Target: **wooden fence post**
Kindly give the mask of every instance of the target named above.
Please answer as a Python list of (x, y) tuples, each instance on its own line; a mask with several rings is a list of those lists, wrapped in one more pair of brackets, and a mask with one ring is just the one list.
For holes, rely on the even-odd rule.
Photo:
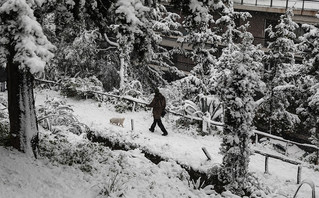
[(258, 134), (255, 133), (255, 145), (258, 145)]
[(207, 133), (210, 128), (210, 122), (209, 124), (210, 117), (211, 117), (209, 112), (207, 112), (203, 115), (202, 120), (202, 131), (205, 133)]
[(202, 147), (202, 149), (208, 160), (211, 160), (212, 159), (210, 155), (205, 147)]
[(225, 113), (225, 106), (223, 102), (222, 103), (222, 113), (223, 111), (222, 115), (221, 122), (224, 123)]
[(133, 102), (132, 112), (136, 111), (135, 110), (136, 102)]
[(131, 119), (131, 130), (134, 131), (134, 121), (135, 120)]
[(263, 173), (268, 174), (269, 174), (269, 170), (268, 165), (269, 156), (267, 154), (265, 157), (265, 172)]
[(300, 184), (301, 180), (301, 178), (302, 166), (300, 165), (298, 166), (297, 177), (297, 184)]
[(204, 117), (203, 116), (202, 125), (202, 130), (205, 134), (207, 131), (207, 122), (206, 122)]

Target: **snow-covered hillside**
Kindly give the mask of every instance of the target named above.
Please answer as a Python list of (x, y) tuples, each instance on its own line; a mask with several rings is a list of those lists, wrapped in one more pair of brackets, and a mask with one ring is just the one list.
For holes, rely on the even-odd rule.
[[(170, 135), (163, 137), (158, 127), (153, 134), (147, 130), (152, 122), (151, 111), (117, 113), (112, 105), (101, 104), (93, 100), (78, 100), (66, 97), (66, 102), (72, 107), (77, 118), (89, 126), (91, 130), (114, 141), (118, 141), (128, 145), (133, 145), (138, 149), (127, 151), (112, 151), (104, 146), (104, 155), (93, 153), (95, 160), (89, 164), (94, 168), (89, 172), (81, 171), (77, 165), (68, 166), (50, 162), (45, 158), (36, 160), (28, 159), (21, 153), (17, 151), (0, 147), (0, 187), (1, 197), (95, 197), (107, 197), (105, 192), (110, 191), (110, 197), (214, 197), (237, 197), (230, 193), (206, 195), (207, 189), (195, 190), (191, 187), (191, 180), (187, 172), (177, 163), (190, 166), (196, 170), (205, 171), (213, 166), (221, 163), (223, 157), (218, 153), (221, 140), (218, 134), (206, 136), (196, 136), (190, 131), (176, 127), (175, 122), (177, 117), (169, 115), (162, 120)], [(264, 156), (256, 154), (251, 157), (250, 169), (262, 182), (265, 188), (270, 192), (267, 197), (293, 197), (298, 186), (296, 182), (297, 166), (286, 163), (279, 160), (270, 159), (269, 168), (270, 174), (264, 174)], [(302, 170), (302, 179), (310, 179), (316, 183), (316, 193), (318, 198), (319, 190), (319, 172), (305, 166)], [(46, 99), (51, 97), (64, 98), (54, 91), (43, 90), (36, 92), (36, 106), (41, 105)], [(79, 136), (72, 134), (64, 134), (69, 141), (76, 145), (85, 145), (88, 141), (83, 135)], [(142, 149), (166, 159), (158, 164), (153, 163), (144, 157)], [(108, 120), (113, 117), (125, 117), (124, 128), (113, 125)], [(297, 197), (311, 197), (311, 191), (309, 186), (303, 186)], [(296, 147), (290, 146), (288, 152), (290, 157), (299, 156), (302, 151)], [(264, 144), (259, 144), (258, 149), (263, 151), (275, 153), (271, 146)], [(206, 148), (212, 157), (212, 161), (208, 161), (202, 150), (202, 146)], [(41, 138), (49, 133), (41, 128)], [(134, 130), (131, 129), (131, 120), (134, 120)], [(266, 196), (261, 191), (256, 197)]]

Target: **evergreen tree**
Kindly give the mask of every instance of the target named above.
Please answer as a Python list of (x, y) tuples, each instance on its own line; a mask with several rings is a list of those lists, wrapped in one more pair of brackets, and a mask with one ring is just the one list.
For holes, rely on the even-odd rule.
[(49, 42), (43, 33), (41, 25), (36, 21), (31, 6), (32, 2), (21, 0), (2, 0), (0, 3), (0, 38), (1, 42), (0, 49), (0, 63), (6, 65), (8, 76), (7, 80), (8, 84), (8, 105), (10, 125), (10, 131), (9, 144), (15, 148), (24, 152), (29, 156), (36, 155), (37, 151), (38, 137), (38, 130), (35, 111), (33, 89), (34, 75), (39, 72), (43, 72), (46, 64), (54, 55), (49, 51), (53, 49), (53, 45)]
[[(301, 42), (299, 45), (303, 52), (304, 62), (305, 67), (302, 73), (303, 75), (298, 82), (299, 86), (303, 91), (303, 96), (304, 100), (301, 104), (298, 110), (299, 115), (303, 118), (304, 122), (304, 127), (311, 131), (311, 137), (310, 139), (313, 144), (319, 146), (319, 84), (319, 27), (312, 25), (304, 24), (303, 27), (307, 32), (300, 38)], [(317, 165), (319, 162), (317, 160)]]
[(266, 30), (273, 41), (269, 43), (268, 47), (269, 51), (265, 58), (266, 65), (265, 65), (267, 72), (265, 75), (265, 80), (268, 86), (267, 101), (261, 107), (265, 111), (268, 118), (269, 133), (273, 133), (275, 132), (281, 134), (285, 132), (289, 132), (294, 128), (295, 124), (299, 123), (300, 121), (294, 109), (289, 109), (291, 106), (294, 99), (294, 93), (296, 93), (297, 89), (295, 85), (296, 75), (299, 69), (295, 62), (295, 54), (297, 50), (295, 43), (296, 36), (294, 32), (298, 26), (292, 19), (293, 15), (293, 9), (288, 9), (285, 14), (280, 17), (279, 23), (275, 27), (269, 26)]
[[(186, 31), (186, 35), (177, 40), (182, 43), (181, 49), (185, 56), (191, 59), (195, 64), (194, 68), (191, 71), (191, 75), (181, 80), (183, 83), (188, 85), (188, 91), (189, 99), (193, 99), (199, 94), (204, 94), (206, 95), (213, 91), (214, 86), (210, 86), (214, 83), (215, 77), (214, 75), (216, 66), (216, 55), (221, 39), (220, 35), (217, 35), (213, 28), (215, 24), (215, 19), (214, 21), (213, 16), (219, 6), (220, 1), (216, 2), (212, 0), (207, 1), (191, 0), (188, 5), (187, 10), (187, 14), (183, 22), (183, 26)], [(187, 46), (191, 47), (191, 50), (185, 50), (183, 46)], [(194, 86), (197, 89), (193, 89)]]
[[(228, 9), (225, 14), (218, 23), (223, 22), (227, 24), (227, 29), (224, 34), (223, 38), (228, 44), (223, 50), (222, 54), (218, 61), (218, 71), (220, 75), (218, 78), (218, 93), (224, 103), (225, 108), (224, 117), (224, 121), (223, 140), (221, 146), (221, 152), (223, 155), (223, 160), (219, 175), (219, 179), (226, 184), (226, 188), (239, 195), (244, 195), (248, 185), (248, 167), (250, 159), (249, 157), (252, 152), (250, 148), (250, 139), (253, 134), (253, 121), (255, 109), (255, 103), (254, 98), (257, 91), (262, 91), (265, 85), (261, 80), (261, 74), (263, 67), (261, 62), (263, 55), (262, 51), (253, 45), (253, 38), (252, 34), (246, 31), (248, 24), (237, 27), (234, 20), (238, 17), (245, 21), (249, 14), (245, 13), (235, 12), (230, 1)], [(241, 43), (234, 43), (236, 34)]]

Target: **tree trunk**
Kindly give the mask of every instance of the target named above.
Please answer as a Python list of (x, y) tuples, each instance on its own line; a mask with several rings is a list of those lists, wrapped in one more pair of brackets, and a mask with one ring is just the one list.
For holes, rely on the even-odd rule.
[(28, 70), (19, 68), (20, 64), (13, 61), (14, 53), (11, 53), (7, 63), (8, 87), (8, 105), (10, 125), (10, 137), (9, 144), (15, 148), (25, 153), (30, 156), (34, 155), (36, 157), (37, 152), (38, 136), (38, 128), (36, 118), (35, 106), (34, 99), (33, 89), (34, 77)]
[(123, 89), (124, 87), (125, 70), (125, 65), (124, 56), (122, 55), (120, 55), (120, 73), (119, 71), (120, 79), (120, 89)]

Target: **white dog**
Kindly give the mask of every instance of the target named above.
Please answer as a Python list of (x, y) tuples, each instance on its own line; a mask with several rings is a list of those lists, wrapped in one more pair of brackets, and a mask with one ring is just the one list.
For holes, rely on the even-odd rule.
[(110, 121), (111, 124), (113, 124), (124, 127), (123, 125), (125, 118), (111, 118)]

